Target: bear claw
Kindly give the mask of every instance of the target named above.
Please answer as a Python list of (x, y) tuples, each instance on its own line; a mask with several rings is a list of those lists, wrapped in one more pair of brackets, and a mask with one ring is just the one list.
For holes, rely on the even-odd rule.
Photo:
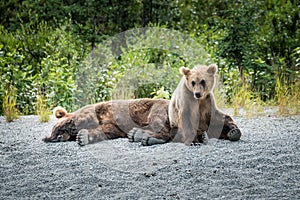
[(133, 128), (133, 129), (129, 131), (127, 135), (129, 142), (134, 142), (134, 137), (136, 130), (136, 128)]
[(190, 147), (191, 146), (199, 146), (204, 145), (202, 143), (198, 142), (196, 143), (191, 143)]

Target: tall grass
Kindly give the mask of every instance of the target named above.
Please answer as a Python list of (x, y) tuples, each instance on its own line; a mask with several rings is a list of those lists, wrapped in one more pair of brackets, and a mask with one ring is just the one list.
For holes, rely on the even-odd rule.
[[(234, 115), (240, 115), (240, 111), (243, 110), (247, 118), (248, 117), (259, 115), (263, 112), (263, 106), (270, 105), (262, 101), (259, 94), (257, 92), (253, 92), (250, 87), (247, 83), (241, 84), (242, 83), (232, 84), (233, 91), (232, 89), (232, 106), (234, 110)], [(300, 82), (296, 81), (292, 84), (287, 84), (284, 78), (278, 77), (276, 79), (275, 94), (274, 105), (279, 107), (277, 111), (278, 115), (291, 115), (300, 114)]]
[(289, 94), (288, 87), (286, 85), (282, 83), (282, 79), (278, 77), (277, 77), (276, 81), (276, 85), (275, 90), (276, 95), (275, 95), (277, 103), (278, 103), (279, 108), (278, 112), (280, 115), (287, 114), (288, 112), (287, 106), (289, 98)]
[(254, 92), (250, 86), (247, 82), (243, 83), (241, 82), (237, 82), (232, 84), (232, 102), (231, 106), (233, 107), (233, 114), (237, 116), (241, 115), (241, 110), (247, 118), (254, 116), (260, 115), (263, 111), (263, 106), (265, 106), (265, 104), (262, 100), (259, 93), (258, 92)]
[(290, 100), (288, 105), (290, 112), (290, 114), (300, 114), (300, 81), (296, 81), (296, 83), (291, 86), (291, 91)]
[(48, 108), (48, 99), (44, 96), (46, 95), (37, 95), (37, 105), (36, 109), (37, 114), (39, 117), (40, 122), (48, 122), (50, 119), (50, 115), (51, 113), (49, 109)]
[(284, 78), (278, 77), (276, 79), (276, 85), (275, 89), (276, 95), (275, 95), (278, 106), (279, 107), (278, 112), (279, 115), (283, 115), (298, 114), (300, 113), (300, 85), (299, 81), (297, 81), (293, 84), (289, 85), (285, 84), (285, 82)]
[(240, 115), (240, 109), (242, 108), (245, 110), (246, 114), (248, 117), (252, 115), (253, 114), (252, 105), (253, 92), (250, 89), (249, 85), (245, 83), (237, 84), (233, 86), (233, 100), (232, 102), (234, 111), (234, 115)]
[(5, 118), (7, 122), (11, 122), (19, 118), (19, 112), (16, 106), (17, 106), (17, 95), (16, 90), (17, 89), (13, 88), (5, 92), (5, 94), (3, 100), (3, 113)]

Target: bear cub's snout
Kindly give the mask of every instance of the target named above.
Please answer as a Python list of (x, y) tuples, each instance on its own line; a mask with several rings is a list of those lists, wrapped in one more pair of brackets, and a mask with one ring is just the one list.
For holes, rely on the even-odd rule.
[(201, 93), (199, 92), (195, 92), (194, 95), (195, 98), (197, 99), (201, 98)]

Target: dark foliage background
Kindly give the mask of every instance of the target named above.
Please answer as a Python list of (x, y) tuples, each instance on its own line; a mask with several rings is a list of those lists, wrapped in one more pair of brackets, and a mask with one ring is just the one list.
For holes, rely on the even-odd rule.
[[(77, 81), (83, 70), (83, 66), (93, 66), (94, 61), (86, 61), (93, 51), (108, 38), (127, 30), (135, 28), (148, 27), (155, 27), (176, 30), (193, 38), (205, 49), (210, 58), (207, 62), (216, 62), (219, 66), (221, 82), (224, 86), (227, 101), (231, 102), (235, 91), (231, 88), (247, 84), (253, 93), (264, 101), (271, 101), (276, 99), (276, 82), (280, 82), (285, 85), (287, 90), (295, 90), (299, 86), (300, 50), (300, 3), (296, 0), (250, 0), (230, 1), (214, 0), (204, 1), (186, 0), (180, 1), (162, 0), (130, 0), (126, 1), (110, 0), (102, 0), (98, 1), (90, 0), (69, 1), (49, 0), (8, 0), (0, 2), (0, 78), (1, 83), (0, 94), (1, 105), (5, 95), (16, 89), (18, 110), (23, 114), (30, 114), (35, 113), (37, 96), (41, 95), (45, 96), (47, 105), (51, 107), (58, 105), (64, 106), (70, 111), (81, 105), (72, 103), (80, 98), (74, 94), (81, 94), (85, 99), (84, 103), (91, 103), (110, 99), (115, 96), (129, 98), (161, 96), (167, 98), (172, 92), (177, 83), (178, 75), (178, 68), (183, 65), (191, 67), (193, 62), (167, 50), (147, 49), (131, 51), (120, 48), (121, 54), (113, 60), (100, 64), (101, 68), (96, 72), (99, 78), (95, 83), (87, 84), (87, 89), (93, 89), (93, 94), (86, 95), (78, 87)], [(165, 72), (164, 76), (153, 83), (135, 84), (131, 94), (115, 95), (114, 91), (128, 71), (134, 67), (154, 70), (158, 68)], [(136, 78), (146, 79), (153, 76), (143, 73)], [(4, 110), (0, 109), (0, 115)]]

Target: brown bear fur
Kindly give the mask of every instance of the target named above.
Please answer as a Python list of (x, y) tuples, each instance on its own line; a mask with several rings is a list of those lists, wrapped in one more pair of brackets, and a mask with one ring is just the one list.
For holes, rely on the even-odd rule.
[[(54, 142), (73, 141), (77, 140), (78, 144), (84, 145), (110, 139), (128, 137), (130, 142), (142, 142), (143, 145), (149, 145), (165, 143), (173, 140), (177, 133), (177, 128), (171, 128), (168, 115), (168, 110), (169, 100), (141, 99), (137, 99), (135, 100), (118, 100), (99, 103), (98, 104), (88, 105), (78, 110), (73, 113), (69, 113), (64, 109), (60, 107), (54, 109), (54, 114), (58, 119), (52, 130), (51, 136), (43, 139), (46, 142)], [(230, 139), (227, 133), (238, 130), (231, 117), (226, 115), (224, 125), (222, 120), (216, 125), (223, 127), (221, 134), (212, 135), (213, 137), (225, 139)], [(208, 129), (209, 125), (209, 120), (207, 119), (199, 129), (199, 134)]]
[[(233, 132), (230, 130), (237, 128), (231, 117), (225, 114), (218, 109), (215, 103), (214, 97), (212, 92), (216, 81), (217, 65), (212, 65), (208, 66), (202, 65), (197, 65), (192, 70), (184, 67), (180, 68), (180, 71), (183, 76), (174, 93), (173, 94), (170, 102), (168, 111), (171, 128), (178, 128), (178, 132), (176, 135), (177, 140), (184, 142), (187, 145), (200, 142), (204, 132), (207, 132), (209, 137), (214, 137), (233, 140), (240, 140), (241, 132), (237, 129)], [(227, 128), (227, 131), (223, 130)]]
[(58, 119), (52, 130), (51, 136), (43, 139), (46, 142), (56, 142), (74, 140), (77, 138), (79, 144), (83, 145), (108, 139), (121, 138), (127, 137), (127, 133), (134, 128), (140, 128), (151, 133), (155, 133), (158, 139), (163, 139), (166, 143), (172, 138), (167, 112), (169, 100), (139, 99), (136, 100), (119, 100), (104, 102), (92, 105), (89, 105), (82, 108), (73, 113), (67, 113), (64, 108), (59, 107), (54, 109), (54, 114)]

